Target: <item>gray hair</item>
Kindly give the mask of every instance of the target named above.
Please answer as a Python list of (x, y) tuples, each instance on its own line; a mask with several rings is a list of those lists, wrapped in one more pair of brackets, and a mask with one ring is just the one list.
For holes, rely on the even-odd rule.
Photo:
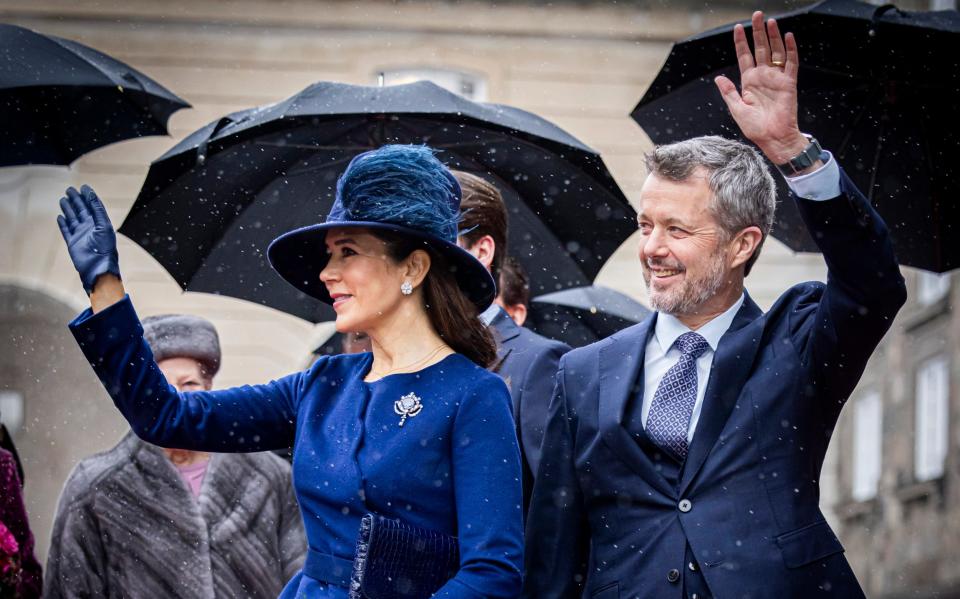
[(756, 226), (762, 230), (763, 237), (755, 252), (746, 262), (745, 275), (749, 273), (759, 255), (764, 241), (772, 229), (776, 204), (776, 188), (774, 180), (759, 152), (746, 144), (717, 136), (702, 136), (658, 147), (645, 155), (645, 163), (650, 174), (673, 181), (686, 181), (699, 166), (708, 171), (708, 184), (713, 196), (710, 209), (729, 239), (744, 228)]

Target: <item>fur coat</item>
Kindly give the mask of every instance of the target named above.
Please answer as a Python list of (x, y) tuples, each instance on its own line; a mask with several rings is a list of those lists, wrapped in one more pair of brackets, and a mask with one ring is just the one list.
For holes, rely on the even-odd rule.
[(293, 492), (289, 465), (274, 454), (212, 454), (199, 496), (195, 498), (163, 451), (129, 434), (113, 449), (83, 460), (70, 475), (59, 502), (47, 564), (44, 593), (48, 599), (92, 597), (139, 599), (275, 598), (304, 562), (306, 544), (299, 509)]

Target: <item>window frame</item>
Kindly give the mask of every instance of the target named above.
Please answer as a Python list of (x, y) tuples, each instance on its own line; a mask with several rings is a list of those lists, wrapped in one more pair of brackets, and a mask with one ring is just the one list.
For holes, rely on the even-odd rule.
[(914, 400), (914, 453), (913, 468), (915, 481), (921, 482), (940, 479), (945, 474), (946, 458), (949, 453), (950, 409), (950, 362), (948, 354), (938, 353), (920, 362), (916, 370), (914, 384), (915, 393)]

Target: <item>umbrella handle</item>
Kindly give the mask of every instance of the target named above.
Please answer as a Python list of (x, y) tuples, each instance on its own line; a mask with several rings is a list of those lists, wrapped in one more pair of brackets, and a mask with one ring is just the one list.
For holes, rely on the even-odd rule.
[(897, 13), (901, 16), (906, 16), (906, 13), (893, 4), (885, 4), (878, 7), (874, 12), (872, 16), (872, 20), (876, 21), (882, 17), (888, 12), (893, 11)]

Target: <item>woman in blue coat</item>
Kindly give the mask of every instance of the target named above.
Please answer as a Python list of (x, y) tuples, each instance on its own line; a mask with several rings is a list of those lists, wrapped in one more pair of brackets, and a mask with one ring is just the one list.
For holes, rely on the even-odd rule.
[(388, 146), (356, 156), (338, 181), (336, 201), (326, 222), (286, 233), (272, 243), (267, 254), (274, 269), (297, 288), (334, 306), (337, 331), (364, 331), (373, 341), (373, 353), (323, 357), (307, 370), (264, 384), (217, 391), (179, 393), (165, 382), (143, 337), (138, 317), (120, 282), (115, 234), (101, 202), (90, 188), (68, 189), (58, 221), (70, 254), (91, 299), (91, 306), (70, 324), (71, 331), (120, 411), (140, 437), (159, 446), (215, 452), (264, 451), (293, 445), (293, 478), (310, 547), (304, 569), (291, 580), (280, 597), (346, 597), (360, 518), (371, 512), (458, 537), (462, 566), (435, 596), (468, 598), (515, 597), (520, 592), (522, 555), (520, 459), (505, 383), (484, 369), (495, 357), (495, 344), (476, 314), (492, 301), (495, 285), (482, 264), (455, 245), (461, 189), (428, 147)]

